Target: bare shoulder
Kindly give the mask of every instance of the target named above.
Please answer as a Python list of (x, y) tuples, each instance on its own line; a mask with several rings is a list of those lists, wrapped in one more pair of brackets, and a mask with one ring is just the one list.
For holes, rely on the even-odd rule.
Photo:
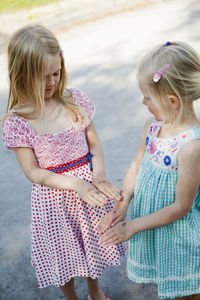
[(182, 152), (182, 155), (200, 155), (200, 140), (196, 139), (195, 139), (193, 140), (192, 140), (188, 142), (184, 145), (180, 151), (181, 154)]
[(146, 140), (149, 127), (154, 120), (155, 119), (151, 117), (147, 119), (146, 120), (144, 124), (142, 134), (141, 136), (139, 145), (137, 151), (135, 155), (135, 160), (137, 160), (140, 164), (141, 162), (145, 152), (146, 146)]
[(9, 116), (15, 116), (16, 114), (17, 113), (13, 110), (9, 110), (6, 115)]
[(15, 108), (11, 109), (7, 112), (7, 115), (12, 116), (20, 116), (22, 114), (30, 113), (30, 107), (26, 106), (28, 107), (18, 108), (19, 109)]
[(147, 131), (149, 127), (155, 119), (156, 118), (150, 117), (146, 119), (143, 127), (143, 132), (147, 133)]
[(183, 146), (179, 152), (178, 159), (179, 162), (184, 162), (197, 167), (198, 166), (200, 166), (200, 140), (195, 139), (188, 142)]
[(144, 148), (144, 146), (146, 143), (146, 139), (149, 127), (155, 119), (152, 117), (150, 117), (146, 119), (143, 126), (141, 137), (140, 141), (143, 145), (142, 147)]

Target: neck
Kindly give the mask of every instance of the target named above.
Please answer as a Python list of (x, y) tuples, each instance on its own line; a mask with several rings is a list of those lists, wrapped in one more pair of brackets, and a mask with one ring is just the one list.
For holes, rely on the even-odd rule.
[(167, 122), (164, 124), (174, 128), (188, 128), (186, 127), (190, 128), (192, 127), (199, 126), (200, 124), (200, 122), (197, 117), (194, 111), (193, 106), (189, 109), (185, 110), (185, 112), (179, 118), (178, 113), (174, 116), (173, 120), (169, 122)]

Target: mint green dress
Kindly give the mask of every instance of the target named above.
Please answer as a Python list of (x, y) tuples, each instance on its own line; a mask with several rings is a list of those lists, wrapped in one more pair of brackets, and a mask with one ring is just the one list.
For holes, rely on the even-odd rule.
[[(171, 224), (158, 228), (141, 232), (137, 234), (128, 241), (128, 259), (127, 263), (128, 273), (128, 277), (132, 280), (139, 283), (155, 283), (158, 287), (158, 296), (160, 299), (173, 298), (200, 293), (200, 185), (192, 207), (188, 214), (183, 218)], [(148, 130), (146, 141), (146, 150), (138, 175), (135, 189), (134, 198), (131, 202), (129, 207), (130, 217), (132, 219), (150, 214), (162, 208), (171, 204), (175, 201), (175, 191), (178, 174), (178, 164), (177, 159), (178, 153), (182, 146), (194, 139), (200, 139), (200, 127), (193, 128), (172, 138), (162, 139), (157, 137), (162, 122), (153, 121)]]

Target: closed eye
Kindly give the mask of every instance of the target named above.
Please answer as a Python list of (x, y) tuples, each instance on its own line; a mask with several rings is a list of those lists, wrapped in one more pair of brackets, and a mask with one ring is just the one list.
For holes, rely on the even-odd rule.
[[(58, 70), (52, 74), (54, 75), (52, 76), (59, 76), (60, 74), (61, 69), (59, 70)], [(46, 75), (46, 80), (47, 80), (53, 75), (48, 74), (50, 75)]]
[(145, 96), (144, 97), (146, 100), (150, 100), (150, 98)]
[(59, 76), (60, 74), (60, 70), (56, 72), (52, 75), (55, 76)]

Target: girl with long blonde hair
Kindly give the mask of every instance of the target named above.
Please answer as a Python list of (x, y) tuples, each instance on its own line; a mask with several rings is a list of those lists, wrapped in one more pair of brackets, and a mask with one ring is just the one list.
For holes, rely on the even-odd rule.
[(78, 300), (74, 287), (74, 276), (86, 277), (89, 291), (88, 299), (99, 300), (109, 299), (98, 286), (98, 279), (101, 275), (105, 267), (112, 265), (120, 265), (120, 256), (124, 254), (125, 248), (122, 244), (115, 246), (102, 246), (97, 243), (100, 235), (98, 225), (102, 217), (114, 207), (115, 200), (121, 201), (120, 191), (107, 180), (104, 167), (103, 151), (92, 121), (95, 110), (90, 98), (82, 92), (73, 88), (67, 89), (67, 76), (64, 61), (64, 55), (54, 34), (42, 26), (28, 26), (20, 29), (12, 36), (8, 48), (8, 66), (10, 85), (8, 102), (5, 116), (3, 122), (3, 142), (8, 149), (13, 150), (24, 173), (33, 184), (32, 193), (32, 264), (35, 268), (40, 289), (50, 285), (60, 286), (67, 300)]

